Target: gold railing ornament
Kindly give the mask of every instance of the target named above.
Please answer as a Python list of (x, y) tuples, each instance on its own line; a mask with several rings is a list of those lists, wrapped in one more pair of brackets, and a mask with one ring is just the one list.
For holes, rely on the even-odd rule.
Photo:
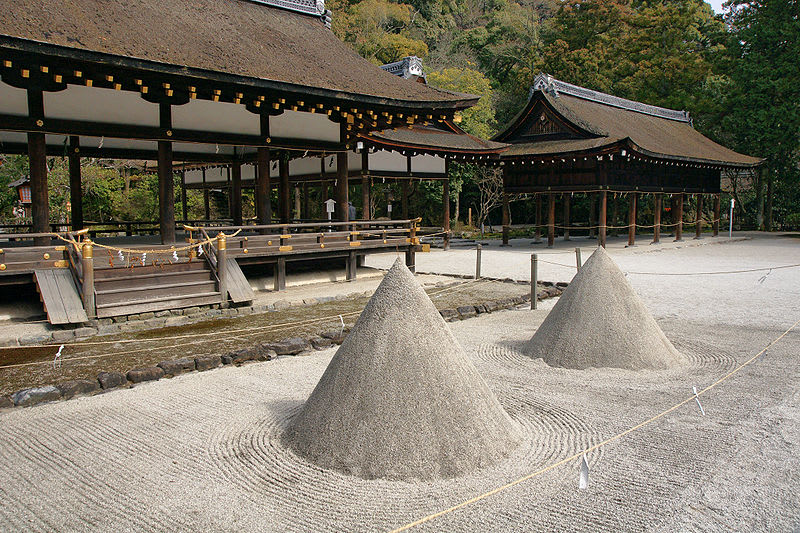
[(89, 238), (85, 238), (82, 242), (82, 254), (84, 258), (93, 258), (93, 242)]

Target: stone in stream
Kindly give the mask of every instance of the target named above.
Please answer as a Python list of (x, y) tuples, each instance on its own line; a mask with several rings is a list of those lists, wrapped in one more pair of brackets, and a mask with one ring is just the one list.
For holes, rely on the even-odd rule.
[(519, 428), (503, 409), (457, 341), (423, 289), (402, 261), (398, 260), (384, 278), (301, 410), (290, 423), (284, 435), (284, 441), (295, 453), (320, 466), (368, 479), (381, 478), (401, 480), (451, 478), (491, 465), (508, 455), (522, 441)]

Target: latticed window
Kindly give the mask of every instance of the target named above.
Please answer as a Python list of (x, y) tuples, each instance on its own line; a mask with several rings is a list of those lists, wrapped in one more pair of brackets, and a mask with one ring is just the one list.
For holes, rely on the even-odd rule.
[(19, 194), (20, 200), (23, 204), (27, 203), (31, 203), (31, 187), (26, 185), (19, 187)]

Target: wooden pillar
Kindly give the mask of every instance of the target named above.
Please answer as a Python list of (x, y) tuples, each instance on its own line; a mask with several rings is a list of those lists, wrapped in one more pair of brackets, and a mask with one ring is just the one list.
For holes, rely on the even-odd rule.
[(703, 195), (698, 193), (696, 204), (695, 229), (695, 239), (699, 239), (701, 238), (703, 223), (702, 213), (703, 207)]
[(509, 246), (510, 220), (510, 209), (508, 193), (505, 189), (502, 192), (502, 246)]
[(660, 241), (661, 224), (662, 202), (662, 194), (658, 193), (653, 194), (654, 202), (654, 232), (653, 243), (659, 243)]
[(336, 213), (338, 221), (345, 222), (349, 221), (349, 205), (348, 170), (348, 152), (339, 152), (337, 155), (337, 171), (336, 194)]
[(599, 246), (606, 247), (607, 227), (607, 191), (600, 191), (599, 212), (598, 228), (599, 232)]
[(289, 165), (288, 154), (284, 153), (281, 153), (279, 161), (279, 206), (280, 222), (285, 224), (290, 222), (290, 196), (289, 173)]
[(713, 219), (714, 219), (712, 227), (714, 237), (718, 236), (719, 232), (720, 218), (720, 212), (721, 194), (714, 194), (713, 213)]
[(362, 202), (363, 206), (362, 213), (362, 218), (365, 220), (372, 220), (371, 205), (371, 194), (369, 172), (369, 153), (367, 148), (364, 148), (361, 153), (362, 165), (361, 176)]
[(257, 166), (255, 192), (257, 211), (257, 223), (263, 225), (271, 223), (272, 216), (270, 174), (270, 153), (268, 148), (260, 147), (257, 151)]
[(535, 224), (534, 243), (539, 244), (541, 241), (542, 212), (542, 193), (536, 193), (536, 207)]
[(676, 207), (674, 210), (674, 223), (676, 224), (675, 229), (675, 241), (682, 241), (683, 221), (683, 205), (684, 201), (683, 197), (683, 193), (678, 193), (676, 196)]
[[(170, 244), (176, 242), (175, 231), (174, 194), (172, 148), (172, 141), (158, 141), (158, 170), (159, 192), (159, 216), (161, 239), (162, 244)], [(160, 103), (159, 107), (160, 115), (160, 126), (162, 130), (171, 130), (172, 126), (171, 117), (171, 108), (170, 104)]]
[(188, 222), (188, 206), (186, 185), (185, 172), (183, 169), (180, 174), (181, 184), (181, 192), (182, 210), (182, 214), (184, 221)]
[(549, 193), (548, 196), (548, 247), (553, 247), (554, 243), (555, 235), (555, 196), (553, 193)]
[(570, 241), (570, 232), (569, 228), (570, 224), (570, 209), (571, 195), (565, 193), (563, 203), (563, 218), (564, 232), (563, 237), (564, 241)]
[(232, 202), (231, 200), (233, 225), (237, 226), (242, 225), (242, 198), (241, 175), (241, 161), (234, 161), (231, 166), (232, 190)]
[(618, 205), (619, 203), (617, 198), (617, 194), (615, 193), (611, 201), (612, 206), (611, 221), (610, 226), (615, 226), (611, 229), (613, 234), (616, 238), (619, 234), (619, 228), (617, 227), (618, 213)]
[(410, 179), (400, 179), (401, 187), (401, 219), (405, 220), (409, 219), (409, 208), (408, 203), (409, 195)]
[[(47, 233), (51, 231), (49, 219), (49, 202), (47, 180), (46, 149), (45, 134), (41, 133), (27, 133), (32, 211), (32, 233)], [(43, 95), (42, 90), (28, 89), (27, 93), (29, 116), (33, 119), (44, 120), (44, 113)], [(40, 237), (34, 239), (34, 245), (41, 246), (50, 244), (50, 237)]]
[(204, 167), (202, 170), (202, 178), (204, 201), (204, 208), (205, 218), (207, 221), (210, 220), (210, 197), (206, 182), (206, 170)]
[(281, 291), (285, 290), (286, 286), (286, 261), (285, 257), (279, 257), (274, 268), (274, 291)]
[(80, 166), (81, 162), (79, 140), (79, 136), (71, 136), (69, 140), (70, 145), (68, 159), (70, 186), (71, 224), (73, 231), (77, 231), (83, 228), (82, 189), (81, 170)]
[(451, 226), (450, 208), (449, 187), (449, 178), (446, 174), (444, 181), (442, 182), (443, 186), (442, 198), (443, 218), (443, 230), (445, 233), (443, 237), (443, 248), (448, 251), (449, 247)]
[(597, 218), (596, 208), (596, 204), (594, 196), (590, 193), (588, 193), (587, 196), (590, 205), (589, 214), (589, 238), (595, 238), (597, 234), (596, 222)]
[(635, 244), (636, 225), (637, 217), (637, 207), (638, 193), (631, 193), (629, 201), (628, 224), (628, 246), (634, 246)]
[(300, 184), (296, 182), (294, 185), (294, 200), (293, 219), (302, 219), (302, 208), (301, 189)]

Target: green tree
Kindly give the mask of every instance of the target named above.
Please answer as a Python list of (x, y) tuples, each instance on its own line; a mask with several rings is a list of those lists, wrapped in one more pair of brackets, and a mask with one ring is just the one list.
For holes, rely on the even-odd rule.
[(473, 94), (481, 97), (476, 105), (463, 111), (461, 127), (470, 134), (483, 138), (488, 138), (492, 136), (496, 129), (495, 115), (492, 106), (492, 88), (490, 80), (480, 72), (472, 68), (447, 68), (428, 73), (427, 80), (430, 85), (443, 89), (463, 93)]
[(800, 161), (800, 45), (800, 4), (795, 0), (731, 0), (726, 5), (728, 11), (725, 17), (729, 32), (725, 65), (730, 81), (721, 121), (722, 129), (728, 132), (731, 145), (740, 151), (766, 158), (762, 183), (761, 175), (755, 180), (757, 223), (768, 230), (772, 228), (776, 211), (785, 217), (791, 217), (800, 211), (798, 190), (800, 183), (798, 165)]

